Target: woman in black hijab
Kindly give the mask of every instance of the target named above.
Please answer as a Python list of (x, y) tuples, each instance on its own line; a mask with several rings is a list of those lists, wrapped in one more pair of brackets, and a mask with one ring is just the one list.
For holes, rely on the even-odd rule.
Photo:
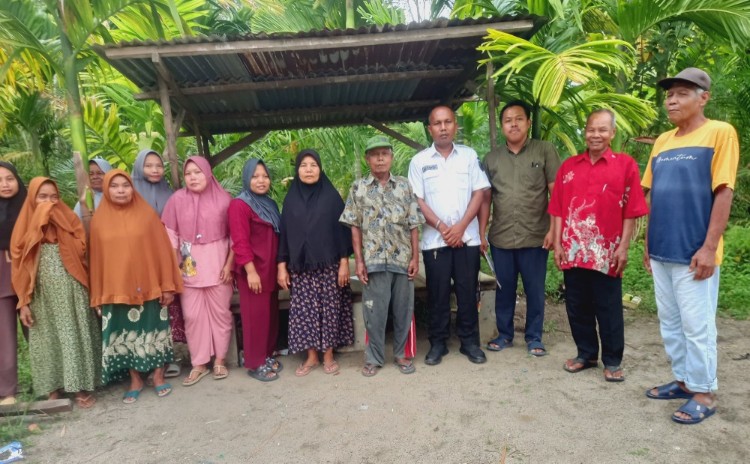
[(0, 405), (6, 405), (15, 404), (15, 397), (17, 389), (17, 298), (13, 291), (11, 283), (10, 238), (18, 216), (27, 194), (27, 190), (13, 165), (0, 160)]
[(329, 375), (340, 369), (333, 355), (333, 348), (353, 344), (352, 299), (349, 284), (349, 256), (352, 252), (351, 235), (348, 229), (339, 223), (339, 218), (344, 208), (343, 200), (323, 171), (320, 157), (317, 152), (308, 149), (300, 151), (296, 160), (296, 173), (284, 202), (281, 217), (280, 238), (278, 254), (278, 284), (285, 289), (291, 288), (291, 296), (289, 316), (289, 348), (291, 352), (307, 351), (307, 358), (295, 371), (296, 376), (304, 376), (320, 364), (318, 352), (323, 352), (324, 371)]

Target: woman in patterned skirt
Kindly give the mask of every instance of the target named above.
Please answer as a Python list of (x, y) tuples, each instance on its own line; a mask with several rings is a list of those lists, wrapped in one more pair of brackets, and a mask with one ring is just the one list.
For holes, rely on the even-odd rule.
[(167, 234), (156, 213), (134, 189), (132, 180), (126, 172), (116, 169), (106, 173), (104, 180), (103, 199), (91, 223), (91, 305), (100, 309), (102, 317), (103, 351), (102, 355), (103, 377), (105, 382), (130, 376), (130, 386), (123, 398), (124, 404), (136, 403), (144, 384), (140, 373), (154, 371), (153, 381), (156, 394), (160, 397), (168, 395), (173, 389), (164, 379), (164, 364), (172, 361), (173, 354), (167, 307), (174, 298), (174, 294), (182, 291), (182, 282)]
[(318, 352), (323, 352), (324, 373), (332, 374), (340, 370), (332, 349), (352, 344), (354, 340), (352, 313), (352, 298), (349, 283), (349, 256), (352, 252), (351, 235), (348, 229), (339, 223), (339, 218), (344, 208), (343, 200), (323, 171), (320, 156), (314, 150), (303, 150), (296, 157), (296, 174), (284, 202), (281, 218), (277, 280), (282, 289), (291, 289), (289, 321), (289, 347), (292, 352), (306, 352), (307, 358), (295, 371), (296, 376), (304, 376), (320, 364)]
[(11, 240), (12, 284), (19, 301), (20, 319), (29, 330), (29, 346), (32, 378), (35, 392), (48, 395), (51, 400), (59, 398), (61, 390), (75, 394), (75, 401), (80, 408), (91, 408), (96, 401), (91, 392), (101, 383), (100, 370), (101, 339), (96, 316), (89, 306), (88, 275), (85, 260), (85, 233), (82, 223), (69, 207), (60, 201), (56, 184), (48, 178), (38, 177), (31, 180), (27, 198), (20, 212)]
[[(164, 163), (160, 155), (152, 149), (144, 149), (139, 152), (134, 163), (132, 175), (133, 187), (156, 212), (160, 217), (165, 206), (173, 191), (166, 181)], [(173, 343), (187, 343), (182, 312), (179, 295), (175, 295), (173, 302), (168, 307), (171, 333)], [(166, 367), (165, 377), (169, 378), (179, 376), (181, 370), (179, 364), (171, 363)]]

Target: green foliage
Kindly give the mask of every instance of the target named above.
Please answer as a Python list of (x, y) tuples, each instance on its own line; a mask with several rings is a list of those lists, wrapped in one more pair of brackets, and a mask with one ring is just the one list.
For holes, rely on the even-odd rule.
[(732, 226), (726, 232), (724, 238), (724, 257), (720, 272), (719, 309), (722, 313), (738, 319), (747, 319), (750, 315), (750, 308), (747, 304), (750, 300), (750, 227), (744, 226)]

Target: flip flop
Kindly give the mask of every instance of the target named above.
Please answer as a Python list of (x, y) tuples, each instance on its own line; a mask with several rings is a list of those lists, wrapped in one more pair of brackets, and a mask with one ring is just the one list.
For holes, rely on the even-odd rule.
[(672, 415), (672, 421), (682, 424), (696, 424), (701, 422), (711, 416), (716, 412), (716, 406), (711, 408), (700, 403), (694, 399), (690, 399), (675, 412), (681, 412), (690, 416), (690, 419), (685, 419)]
[(172, 392), (172, 387), (170, 383), (164, 383), (164, 384), (157, 386), (154, 387), (156, 393), (159, 398), (164, 397), (168, 395)]
[(377, 366), (371, 363), (366, 363), (363, 367), (361, 371), (361, 374), (366, 377), (371, 377), (376, 375), (380, 366)]
[(327, 374), (334, 374), (340, 371), (340, 367), (336, 360), (334, 360), (330, 363), (324, 363), (324, 372)]
[(217, 364), (213, 366), (213, 379), (215, 380), (219, 380), (224, 379), (229, 376), (228, 375), (228, 370), (226, 366), (227, 365)]
[(318, 363), (311, 365), (305, 365), (304, 363), (299, 365), (297, 369), (295, 371), (295, 375), (299, 377), (302, 377), (308, 375), (309, 373), (320, 365), (320, 363)]
[[(685, 399), (692, 399), (695, 393), (688, 392), (681, 388), (677, 381), (672, 381), (672, 382), (659, 386), (654, 387), (646, 391), (645, 393), (648, 398), (660, 400)], [(655, 395), (650, 392), (654, 389), (658, 390)]]
[[(200, 380), (211, 372), (211, 370), (206, 368), (205, 370), (195, 369), (195, 368), (190, 371), (188, 376), (183, 380), (182, 385), (185, 386), (190, 386), (194, 385), (200, 381)], [(191, 379), (193, 372), (198, 372), (199, 375)]]
[(167, 378), (172, 378), (177, 377), (180, 375), (181, 371), (181, 367), (179, 364), (173, 363), (169, 363), (165, 371), (164, 377)]
[(137, 401), (142, 390), (142, 388), (138, 390), (132, 390), (128, 391), (124, 394), (122, 402), (125, 404), (133, 404)]
[(408, 361), (404, 364), (403, 364), (397, 361), (395, 363), (399, 370), (402, 374), (411, 374), (415, 372), (416, 370), (415, 365), (414, 367), (413, 361), (409, 360), (406, 360)]
[[(610, 382), (622, 382), (625, 380), (625, 376), (623, 375), (620, 377), (614, 377), (613, 375), (624, 370), (619, 366), (605, 366), (604, 371), (604, 375), (605, 381)], [(609, 372), (610, 376), (607, 376), (607, 372)]]
[[(592, 360), (584, 360), (586, 359), (575, 357), (577, 358), (568, 359), (563, 366), (564, 370), (570, 373), (577, 373), (587, 369), (598, 367), (598, 361)], [(581, 367), (577, 368), (570, 367), (569, 365), (574, 365), (577, 364), (581, 364)]]
[(491, 351), (495, 351), (497, 352), (513, 346), (513, 342), (505, 339), (497, 338), (487, 343), (486, 348)]

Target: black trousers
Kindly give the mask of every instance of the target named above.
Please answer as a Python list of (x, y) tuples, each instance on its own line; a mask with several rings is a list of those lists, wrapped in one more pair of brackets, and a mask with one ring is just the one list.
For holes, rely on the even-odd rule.
[(465, 246), (458, 248), (445, 247), (437, 249), (423, 251), (423, 257), (425, 266), (428, 295), (428, 307), (430, 315), (429, 338), (431, 345), (445, 345), (450, 336), (450, 295), (453, 282), (457, 299), (456, 333), (463, 346), (479, 346), (479, 335), (477, 302), (478, 276), (480, 261), (480, 255), (479, 246)]
[[(612, 277), (597, 271), (576, 268), (564, 271), (564, 280), (566, 288), (566, 307), (572, 334), (578, 350), (577, 357), (587, 360), (598, 360), (599, 346), (599, 337), (601, 340), (602, 362), (607, 366), (620, 366), (624, 349), (624, 326), (622, 300), (622, 278)], [(597, 322), (599, 331), (597, 336)]]

